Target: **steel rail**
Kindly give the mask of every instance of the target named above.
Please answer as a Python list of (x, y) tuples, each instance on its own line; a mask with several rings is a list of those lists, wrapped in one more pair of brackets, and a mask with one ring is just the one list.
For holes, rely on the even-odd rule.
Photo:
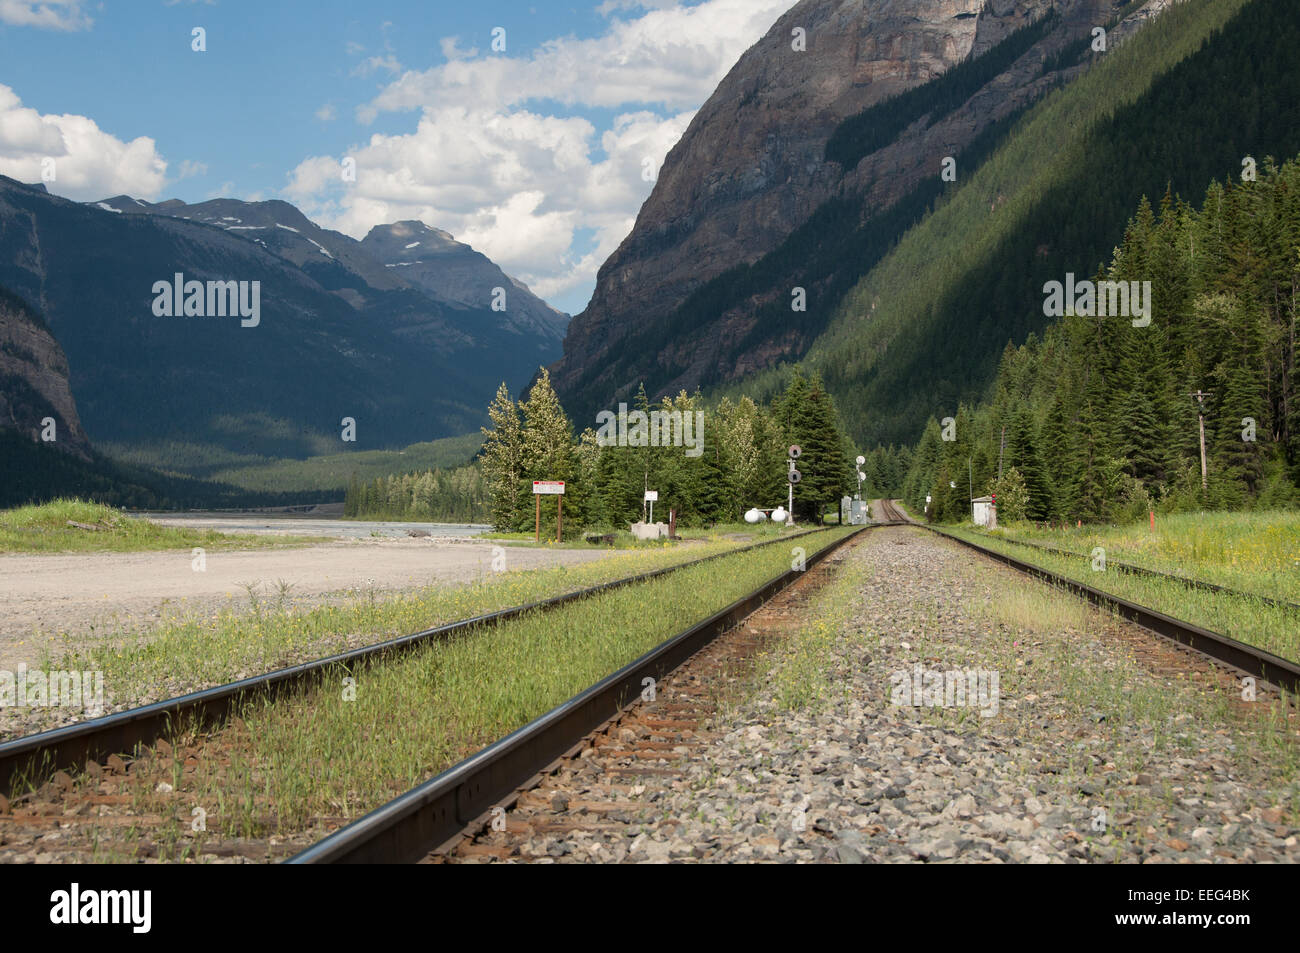
[(97, 718), (0, 743), (0, 793), (12, 793), (19, 780), (33, 781), (58, 771), (105, 759), (112, 754), (132, 754), (141, 747), (151, 746), (174, 725), (182, 724), (202, 729), (225, 720), (242, 703), (255, 697), (280, 698), (319, 683), (328, 671), (354, 672), (373, 664), (395, 658), (433, 640), (446, 639), (475, 628), (501, 623), (531, 612), (548, 610), (615, 589), (643, 582), (713, 560), (796, 539), (827, 529), (823, 526), (623, 578), (531, 603), (482, 614), (334, 655)]
[[(1025, 574), (1066, 590), (1170, 640), (1180, 643), (1214, 660), (1232, 666), (1246, 675), (1258, 678), (1292, 694), (1300, 694), (1300, 665), (1259, 648), (1149, 608), (1008, 555), (927, 524), (908, 520), (909, 525), (921, 527), (996, 560)], [(890, 503), (886, 507), (897, 512)]]
[(661, 679), (723, 633), (733, 627), (831, 553), (873, 526), (868, 524), (831, 543), (805, 559), (805, 571), (790, 569), (703, 621), (674, 636), (577, 695), (463, 761), (360, 818), (284, 862), (295, 864), (338, 863), (393, 863), (417, 861), (458, 838), (468, 826), (484, 820), (490, 808), (510, 798), (593, 731), (614, 718), (640, 695), (643, 678)]
[[(1128, 574), (1175, 581), (1190, 588), (1218, 593), (1255, 601), (1277, 608), (1300, 612), (1300, 604), (1199, 580), (1192, 578), (1107, 559), (1106, 567)], [(1087, 559), (1089, 555), (1051, 546), (1010, 538), (987, 537), (1003, 542), (1064, 556)]]

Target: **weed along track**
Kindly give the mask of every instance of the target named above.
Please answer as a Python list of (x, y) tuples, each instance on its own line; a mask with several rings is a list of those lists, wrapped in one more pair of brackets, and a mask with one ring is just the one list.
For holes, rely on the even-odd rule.
[[(491, 860), (532, 860), (561, 854), (555, 843), (575, 833), (600, 833), (606, 838), (637, 846), (636, 838), (650, 819), (671, 826), (674, 818), (663, 819), (654, 804), (656, 793), (679, 786), (684, 766), (719, 736), (719, 715), (737, 698), (754, 666), (755, 658), (799, 622), (811, 596), (831, 578), (847, 550), (840, 550), (821, 562), (739, 624), (717, 637), (621, 712), (585, 738), (578, 749), (553, 763), (533, 777), (533, 785), (505, 799), (483, 822), (424, 858), (433, 864)], [(582, 859), (594, 862), (623, 860), (627, 856), (594, 847)], [(707, 861), (713, 851), (706, 840), (693, 846), (690, 857)], [(656, 843), (665, 859), (668, 852)]]
[(821, 552), (850, 535), (847, 527), (802, 532), (529, 605), (469, 619), (348, 654), (0, 746), (8, 799), (0, 804), (0, 856), (25, 861), (58, 854), (78, 859), (274, 859), (300, 849), (470, 754), (651, 649), (671, 633), (714, 616), (791, 569), (792, 560), (815, 564)]
[[(707, 658), (725, 658), (711, 653), (718, 638), (738, 625), (770, 599), (796, 583), (842, 545), (865, 530), (851, 531), (832, 531), (825, 545), (809, 551), (799, 565), (766, 577), (758, 587), (704, 619), (651, 648), (642, 656), (492, 745), (332, 835), (294, 859), (299, 863), (378, 862), (417, 861), (456, 845), (464, 833), (492, 820), (556, 760), (580, 746), (589, 733), (611, 722), (631, 701), (659, 699), (658, 683), (672, 677), (674, 687), (697, 677), (678, 669), (699, 652)], [(670, 690), (662, 711), (675, 717), (660, 719), (656, 729), (694, 731), (698, 718), (707, 713), (709, 702), (702, 694), (682, 702), (679, 690)], [(677, 748), (669, 736), (646, 740), (639, 753)]]
[[(676, 570), (730, 554), (772, 545), (778, 538), (587, 587), (536, 602), (483, 613), (349, 651), (125, 711), (91, 721), (0, 743), (0, 794), (8, 794), (59, 769), (74, 768), (112, 755), (127, 756), (182, 725), (187, 730), (200, 730), (219, 723), (239, 706), (254, 699), (283, 697), (319, 683), (326, 674), (347, 674), (371, 664), (396, 658), (428, 642), (452, 638), (478, 628), (518, 618), (529, 612), (546, 611), (625, 586), (649, 581)], [(795, 539), (803, 532), (783, 537)]]
[[(296, 858), (300, 861), (418, 860), (432, 863), (813, 862), (1139, 862), (1300, 860), (1296, 800), (1297, 716), (1292, 706), (1262, 691), (1257, 704), (1242, 703), (1233, 674), (1176, 644), (1007, 567), (988, 562), (919, 527), (895, 527), (859, 536), (655, 682), (653, 694), (638, 694), (640, 669), (622, 672), (625, 704), (578, 737), (574, 728), (510, 770), (517, 784), (495, 774), (511, 748), (538, 742), (525, 728)], [(897, 676), (916, 671), (999, 673), (994, 697), (940, 702), (897, 696)], [(586, 692), (552, 713), (555, 726), (592, 697)], [(492, 778), (498, 789), (473, 791), (480, 778)]]
[[(1179, 619), (1031, 563), (1026, 562), (957, 534), (925, 526), (930, 531), (1030, 576), (1067, 591), (1135, 623), (1149, 631), (1190, 649), (1202, 658), (1225, 664), (1247, 678), (1261, 680), (1291, 695), (1300, 694), (1300, 664), (1254, 645)], [(903, 515), (891, 501), (881, 501), (886, 516), (891, 519), (902, 519)], [(1239, 598), (1246, 595), (1214, 586), (1210, 591), (1218, 598)], [(1290, 614), (1290, 604), (1282, 603), (1269, 607)], [(1174, 585), (1183, 585), (1186, 580), (1172, 579)]]

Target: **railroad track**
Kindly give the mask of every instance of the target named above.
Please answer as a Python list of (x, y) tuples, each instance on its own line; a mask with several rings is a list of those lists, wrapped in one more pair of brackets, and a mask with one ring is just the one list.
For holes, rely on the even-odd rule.
[(148, 748), (179, 726), (201, 731), (223, 722), (243, 704), (255, 698), (277, 699), (318, 684), (327, 673), (349, 674), (405, 654), (432, 641), (447, 639), (472, 629), (500, 624), (528, 613), (549, 610), (614, 589), (645, 582), (685, 568), (728, 556), (798, 539), (818, 530), (807, 530), (586, 588), (542, 601), (486, 613), (309, 662), (98, 718), (0, 743), (0, 796), (11, 796), (62, 771), (106, 764), (110, 757), (131, 758), (142, 748)]
[[(1127, 574), (1176, 582), (1189, 588), (1255, 601), (1268, 606), (1300, 612), (1300, 604), (1259, 594), (1235, 589), (1176, 574), (1163, 572), (1107, 559), (1105, 567)], [(1087, 554), (1012, 538), (1005, 538), (1000, 541), (1057, 555), (1083, 559), (1090, 558)]]
[(1056, 587), (1064, 589), (1164, 637), (1187, 647), (1217, 662), (1225, 663), (1245, 675), (1262, 680), (1285, 692), (1300, 694), (1300, 665), (1259, 648), (1165, 614), (1019, 559), (930, 525), (910, 520), (893, 501), (881, 500), (882, 515), (891, 520), (903, 520), (928, 530)]
[[(438, 855), (492, 821), (493, 809), (512, 805), (567, 755), (575, 753), (592, 733), (607, 728), (642, 695), (647, 678), (657, 685), (724, 633), (732, 630), (765, 604), (850, 541), (874, 527), (869, 524), (835, 541), (807, 557), (804, 570), (788, 570), (720, 611), (671, 638), (589, 688), (474, 755), (329, 836), (288, 861), (295, 864), (415, 862)], [(700, 712), (676, 710), (650, 728), (678, 730), (695, 724)], [(662, 737), (654, 745), (669, 744)]]

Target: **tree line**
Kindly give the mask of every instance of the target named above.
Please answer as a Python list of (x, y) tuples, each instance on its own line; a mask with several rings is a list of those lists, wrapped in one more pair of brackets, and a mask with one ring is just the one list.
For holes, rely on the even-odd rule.
[[(690, 526), (739, 521), (750, 507), (771, 508), (786, 504), (788, 447), (798, 445), (803, 450), (797, 464), (802, 476), (794, 491), (795, 516), (804, 521), (816, 521), (855, 484), (849, 461), (853, 452), (834, 404), (819, 378), (808, 378), (796, 369), (786, 387), (768, 407), (744, 397), (707, 406), (701, 395), (683, 392), (651, 402), (643, 385), (616, 425), (588, 426), (576, 435), (544, 368), (524, 399), (515, 401), (503, 383), (489, 409), (481, 463), (488, 494), (491, 523), (499, 530), (532, 530), (536, 516), (532, 480), (565, 480), (564, 523), (575, 531), (583, 527), (623, 528), (646, 517), (645, 491), (657, 491), (656, 521), (675, 509), (679, 523)], [(555, 531), (557, 506), (542, 505), (543, 533)], [(703, 425), (683, 435), (681, 427), (688, 421), (703, 420)]]
[(355, 474), (350, 478), (345, 497), (344, 514), (346, 518), (463, 523), (480, 523), (486, 520), (488, 511), (486, 486), (481, 468), (476, 462), (465, 466), (446, 469), (438, 468), (363, 481)]
[[(997, 492), (1000, 519), (1112, 521), (1143, 518), (1148, 510), (1292, 505), (1300, 501), (1300, 373), (1296, 360), (1296, 325), (1300, 296), (1300, 162), (1263, 160), (1252, 179), (1248, 162), (1244, 181), (1212, 182), (1199, 210), (1166, 191), (1157, 210), (1143, 197), (1110, 261), (1092, 280), (1151, 281), (1152, 321), (1140, 327), (1125, 317), (1066, 316), (1019, 347), (1006, 344), (989, 398), (977, 406), (960, 405), (944, 420), (931, 419), (915, 450), (901, 491), (918, 510), (929, 494), (932, 519), (968, 518), (968, 493)], [(1206, 481), (1202, 487), (1199, 416), (1204, 414)]]

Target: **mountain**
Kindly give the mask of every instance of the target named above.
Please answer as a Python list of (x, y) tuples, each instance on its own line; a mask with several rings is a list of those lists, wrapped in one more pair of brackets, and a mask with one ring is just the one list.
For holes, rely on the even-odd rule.
[[(1196, 200), (1216, 180), (1235, 179), (1300, 152), (1300, 61), (1294, 55), (1300, 31), (1287, 0), (1185, 0), (1166, 9), (1082, 74), (1029, 109), (988, 158), (959, 181), (830, 307), (826, 327), (802, 356), (805, 363), (821, 372), (860, 444), (913, 443), (929, 419), (954, 415), (958, 405), (985, 397), (1007, 341), (1018, 344), (1044, 332), (1055, 320), (1044, 315), (1044, 284), (1093, 274), (1121, 243), (1144, 196), (1155, 207), (1166, 194)], [(1167, 323), (1176, 317), (1172, 298), (1157, 296), (1153, 321)], [(763, 390), (778, 386), (780, 374), (769, 370), (747, 379), (746, 386)], [(1225, 83), (1222, 77), (1241, 74), (1242, 83)]]
[[(862, 227), (872, 215), (895, 205), (924, 181), (937, 183), (942, 157), (955, 154), (1064, 79), (1086, 68), (1059, 54), (1111, 17), (1111, 3), (1097, 0), (994, 2), (983, 0), (804, 0), (789, 11), (735, 64), (669, 154), (630, 234), (600, 270), (591, 303), (570, 325), (563, 358), (551, 370), (560, 397), (587, 410), (621, 398), (642, 379), (658, 393), (726, 380), (804, 350), (819, 328), (800, 318), (738, 350), (733, 346), (753, 328), (755, 310), (779, 297), (788, 316), (791, 284), (708, 289), (707, 282), (743, 269), (776, 249), (832, 201), (835, 215)], [(915, 99), (889, 117), (867, 117), (871, 125), (894, 122), (880, 148), (827, 154), (842, 126), (885, 102), (899, 103), (906, 92), (952, 72), (959, 81), (946, 91), (955, 102), (940, 115), (938, 96)], [(674, 322), (683, 305), (703, 292), (708, 299)], [(806, 51), (792, 50), (794, 29), (806, 30)], [(635, 346), (624, 339), (639, 331)]]
[[(345, 449), (400, 446), (475, 429), (501, 380), (517, 388), (557, 353), (562, 314), (549, 325), (509, 312), (527, 299), (513, 293), (504, 314), (490, 304), (438, 299), (372, 257), (358, 241), (316, 226), (289, 203), (218, 200), (190, 206), (175, 200), (154, 204), (123, 196), (94, 203), (74, 203), (0, 176), (0, 282), (39, 309), (67, 355), (72, 388), (89, 438), (132, 448), (170, 441), (243, 453), (299, 457)], [(250, 307), (254, 281), (260, 293), (260, 318), (159, 316), (158, 283), (170, 284), (179, 272), (187, 282), (242, 282)], [(356, 443), (341, 442), (344, 417), (356, 420)]]
[[(69, 384), (67, 359), (45, 322), (18, 296), (0, 287), (0, 426), (83, 460), (89, 460), (90, 446), (80, 422)], [(47, 441), (41, 438), (42, 432), (50, 432), (54, 439)], [(46, 419), (53, 419), (53, 431), (48, 431)]]
[(497, 287), (505, 290), (506, 309), (502, 314), (508, 326), (525, 335), (534, 335), (545, 340), (562, 340), (569, 316), (552, 308), (531, 292), (525, 284), (507, 275), (487, 257), (465, 244), (458, 242), (448, 233), (417, 221), (403, 221), (374, 227), (361, 242), (362, 249), (378, 262), (438, 301), (468, 307), (490, 305)]
[(492, 312), (499, 331), (537, 338), (543, 346), (559, 346), (570, 316), (551, 307), (481, 253), (453, 239), (451, 234), (416, 220), (375, 226), (361, 242), (339, 232), (319, 227), (294, 206), (282, 201), (247, 202), (233, 199), (218, 199), (192, 205), (175, 200), (152, 204), (124, 195), (90, 204), (131, 214), (159, 214), (207, 224), (244, 235), (311, 275), (319, 283), (360, 308), (373, 291), (414, 290), (456, 310), (491, 310), (494, 288), (508, 288), (504, 310)]

